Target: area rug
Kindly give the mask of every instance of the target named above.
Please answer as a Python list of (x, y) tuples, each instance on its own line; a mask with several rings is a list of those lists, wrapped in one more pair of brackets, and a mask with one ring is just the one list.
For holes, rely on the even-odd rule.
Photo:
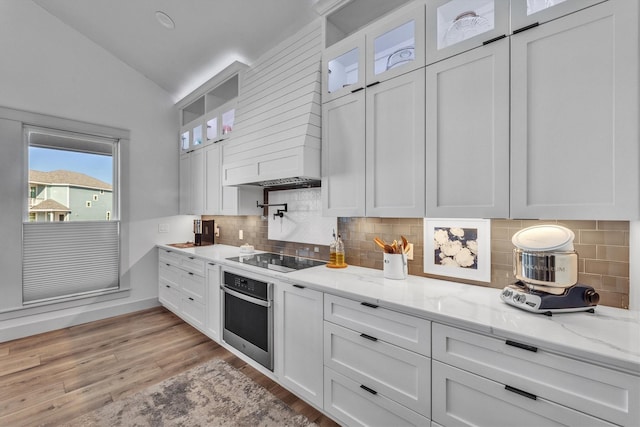
[(182, 426), (186, 427), (207, 426), (292, 426), (316, 426), (304, 416), (296, 413), (264, 388), (222, 360), (212, 360), (121, 400), (112, 403), (104, 407), (76, 418), (66, 425), (70, 427), (87, 426), (120, 426), (124, 427), (143, 426)]

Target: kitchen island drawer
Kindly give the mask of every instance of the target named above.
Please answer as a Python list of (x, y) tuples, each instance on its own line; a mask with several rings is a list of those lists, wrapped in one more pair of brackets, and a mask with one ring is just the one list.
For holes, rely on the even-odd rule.
[(204, 276), (205, 272), (205, 266), (206, 264), (204, 260), (191, 256), (187, 255), (183, 255), (181, 259), (181, 267), (186, 270), (195, 274), (202, 276)]
[(189, 297), (183, 295), (181, 303), (181, 313), (183, 318), (188, 322), (197, 328), (203, 330), (205, 322), (205, 306), (204, 304), (194, 300), (193, 298)]
[(171, 264), (165, 263), (160, 263), (158, 273), (159, 271), (159, 279), (171, 283), (176, 289), (180, 289), (181, 275), (183, 271)]
[(175, 285), (160, 278), (159, 289), (159, 300), (164, 306), (168, 308), (175, 313), (178, 314), (180, 310), (180, 303), (182, 296), (178, 288), (175, 287)]
[(426, 417), (430, 417), (430, 376), (431, 362), (429, 358), (411, 351), (378, 340), (374, 337), (347, 329), (329, 322), (325, 322), (324, 331), (324, 365), (374, 390), (379, 394), (401, 404)]
[(167, 249), (159, 248), (159, 262), (162, 264), (169, 264), (175, 266), (180, 266), (183, 255), (180, 254)]
[(325, 368), (324, 381), (324, 410), (342, 424), (350, 426), (379, 426), (383, 427), (394, 426), (429, 426), (429, 419), (424, 417), (397, 403), (379, 394), (372, 390), (368, 391), (365, 385), (359, 383), (329, 368)]
[(201, 303), (205, 303), (205, 294), (206, 282), (204, 277), (190, 272), (182, 272), (181, 283), (181, 290), (187, 297), (191, 297), (195, 300)]
[(325, 298), (324, 319), (331, 322), (377, 338), (381, 340), (404, 348), (426, 356), (430, 356), (431, 345), (430, 340), (430, 334), (431, 322), (427, 320), (379, 307), (375, 305), (356, 301), (332, 295), (326, 294)]
[(635, 425), (640, 418), (640, 379), (636, 376), (583, 361), (563, 356), (521, 343), (509, 340), (504, 340), (434, 323), (433, 327), (432, 358), (443, 362), (557, 403), (621, 425)]
[(472, 426), (476, 427), (527, 426), (591, 426), (610, 426), (614, 425), (542, 398), (537, 397), (505, 385), (433, 360), (433, 386), (432, 416), (434, 421), (448, 427), (462, 427)]

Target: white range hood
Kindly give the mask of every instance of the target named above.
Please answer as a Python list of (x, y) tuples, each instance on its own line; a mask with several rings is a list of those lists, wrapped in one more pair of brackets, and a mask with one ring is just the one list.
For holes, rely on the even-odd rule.
[(223, 185), (251, 185), (274, 186), (309, 183), (320, 180), (321, 116), (320, 68), (321, 64), (321, 26), (319, 20), (311, 24), (264, 55), (246, 71), (241, 81), (233, 137), (223, 145), (222, 154), (223, 162)]

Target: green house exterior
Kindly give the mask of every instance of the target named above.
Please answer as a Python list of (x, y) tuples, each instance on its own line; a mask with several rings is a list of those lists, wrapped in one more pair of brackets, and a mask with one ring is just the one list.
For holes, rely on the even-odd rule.
[(29, 220), (38, 222), (112, 220), (113, 198), (113, 193), (111, 185), (90, 176), (80, 173), (62, 170), (47, 172), (29, 170)]

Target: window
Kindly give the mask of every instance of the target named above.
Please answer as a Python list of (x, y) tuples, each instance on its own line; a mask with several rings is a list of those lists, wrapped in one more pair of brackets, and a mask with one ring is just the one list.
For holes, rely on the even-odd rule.
[[(119, 289), (119, 265), (120, 261), (118, 207), (118, 140), (104, 137), (36, 127), (25, 126), (25, 138), (28, 148), (28, 162), (29, 202), (23, 225), (23, 304), (40, 304), (87, 296), (93, 296)], [(97, 191), (102, 195), (98, 203)]]

